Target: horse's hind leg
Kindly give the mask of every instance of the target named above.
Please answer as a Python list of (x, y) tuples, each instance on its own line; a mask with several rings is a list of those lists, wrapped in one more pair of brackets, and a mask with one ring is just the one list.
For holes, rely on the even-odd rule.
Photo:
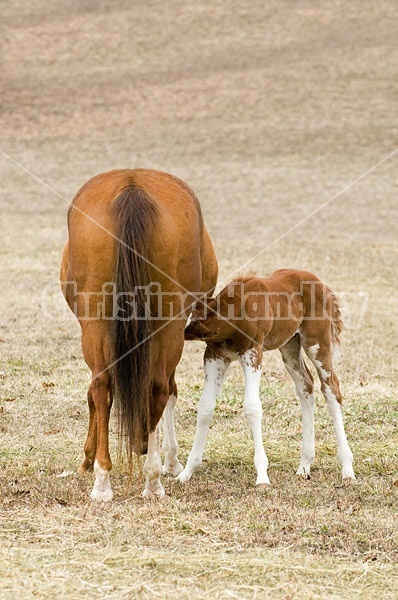
[(304, 361), (301, 352), (301, 345), (299, 336), (297, 334), (286, 344), (280, 348), (281, 355), (286, 369), (294, 381), (297, 394), (300, 400), (302, 411), (302, 436), (301, 461), (296, 474), (309, 479), (312, 462), (315, 456), (314, 429), (314, 414), (315, 400), (313, 390), (313, 378)]
[(91, 494), (91, 498), (100, 501), (111, 501), (113, 494), (110, 483), (110, 471), (112, 467), (109, 451), (109, 421), (111, 404), (110, 389), (110, 378), (107, 372), (101, 372), (94, 376), (92, 384), (92, 394), (96, 412), (97, 424), (97, 449), (94, 464), (95, 482)]
[(176, 437), (174, 414), (177, 397), (177, 388), (173, 373), (169, 381), (169, 398), (163, 414), (164, 435), (162, 449), (165, 455), (163, 470), (163, 473), (170, 473), (176, 477), (183, 470), (183, 466), (178, 460), (177, 456), (178, 450), (178, 443)]
[(333, 370), (332, 352), (329, 340), (325, 335), (325, 340), (321, 339), (313, 340), (312, 344), (306, 340), (305, 349), (308, 356), (313, 363), (317, 371), (321, 384), (321, 390), (327, 402), (329, 409), (334, 421), (334, 426), (337, 439), (338, 454), (342, 467), (342, 479), (356, 479), (352, 465), (353, 461), (353, 456), (346, 437), (341, 408), (342, 398), (338, 379)]
[(87, 395), (89, 410), (89, 424), (87, 438), (84, 447), (85, 458), (78, 472), (82, 474), (93, 469), (97, 446), (97, 422), (95, 406), (92, 396), (92, 385), (90, 385)]
[(108, 369), (109, 359), (107, 352), (108, 329), (104, 323), (98, 321), (82, 324), (82, 342), (84, 358), (92, 372), (92, 380), (89, 390), (88, 396), (90, 415), (89, 430), (85, 447), (85, 460), (82, 467), (87, 466), (94, 461), (95, 482), (90, 497), (99, 501), (108, 501), (112, 499), (113, 495), (110, 483), (110, 471), (112, 467), (109, 451), (109, 420), (112, 401), (110, 373)]

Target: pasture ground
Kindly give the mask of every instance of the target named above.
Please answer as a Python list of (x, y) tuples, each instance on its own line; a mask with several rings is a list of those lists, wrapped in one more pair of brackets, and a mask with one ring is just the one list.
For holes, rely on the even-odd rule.
[[(95, 3), (9, 0), (1, 3), (0, 228), (1, 235), (0, 426), (0, 594), (2, 598), (395, 598), (397, 594), (397, 345), (396, 279), (398, 251), (397, 154), (388, 157), (397, 147), (396, 27), (397, 7), (393, 0), (316, 3), (284, 0), (213, 2), (99, 0)], [(301, 432), (299, 404), (276, 352), (265, 356), (262, 389), (265, 445), (270, 459), (271, 488), (264, 493), (255, 488), (252, 441), (241, 411), (243, 384), (240, 370), (232, 368), (207, 443), (205, 464), (184, 487), (165, 476), (166, 499), (157, 505), (141, 500), (142, 480), (136, 467), (128, 487), (127, 464), (117, 449), (116, 426), (112, 424), (114, 502), (103, 507), (88, 500), (94, 477), (76, 475), (86, 434), (88, 372), (81, 355), (78, 323), (47, 316), (48, 296), (57, 310), (64, 307), (57, 283), (62, 247), (66, 237), (66, 207), (81, 184), (98, 172), (119, 167), (152, 167), (172, 172), (187, 181), (198, 194), (220, 263), (220, 282), (228, 280), (235, 269), (265, 274), (288, 265), (314, 271), (337, 291), (369, 293), (369, 304), (359, 328), (347, 328), (343, 336), (344, 356), (339, 369), (345, 401), (346, 430), (355, 458), (356, 484), (346, 487), (341, 484), (332, 424), (322, 398), (318, 399), (316, 421), (317, 454), (311, 481), (296, 480)], [(193, 439), (196, 407), (202, 383), (201, 344), (187, 344), (178, 373), (179, 395), (177, 426), (181, 460), (185, 463)], [(350, 304), (353, 325), (361, 306)]]

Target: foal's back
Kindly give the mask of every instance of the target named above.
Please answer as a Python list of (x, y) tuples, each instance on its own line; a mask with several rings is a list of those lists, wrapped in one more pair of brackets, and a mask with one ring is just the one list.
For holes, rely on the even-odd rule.
[(239, 279), (244, 287), (246, 302), (245, 310), (247, 318), (251, 321), (255, 320), (257, 324), (257, 332), (256, 339), (264, 337), (264, 348), (269, 350), (279, 348), (285, 344), (297, 331), (308, 337), (317, 336), (321, 330), (330, 328), (329, 314), (331, 310), (329, 298), (331, 291), (317, 276), (310, 272), (292, 269), (281, 269), (264, 278), (251, 277)]

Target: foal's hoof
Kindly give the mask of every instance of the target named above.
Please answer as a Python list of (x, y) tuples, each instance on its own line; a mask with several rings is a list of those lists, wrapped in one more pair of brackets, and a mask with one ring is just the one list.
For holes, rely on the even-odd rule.
[(351, 466), (346, 468), (343, 468), (342, 473), (342, 477), (343, 483), (350, 483), (356, 479), (354, 471)]
[(192, 474), (193, 473), (191, 473), (185, 469), (183, 469), (180, 474), (176, 477), (176, 480), (183, 484), (187, 482), (190, 478)]
[(302, 466), (304, 465), (300, 465), (296, 473), (297, 476), (305, 480), (309, 480), (311, 479), (310, 474), (310, 469), (307, 467)]
[(256, 484), (256, 489), (260, 491), (260, 492), (264, 492), (271, 488), (271, 484), (269, 483), (259, 483), (261, 484)]
[(354, 474), (353, 476), (345, 477), (342, 478), (342, 482), (344, 486), (348, 486), (352, 484), (356, 481), (356, 478)]
[(144, 498), (153, 501), (157, 501), (163, 499), (165, 496), (165, 491), (162, 485), (154, 490), (151, 490), (147, 488), (143, 491), (142, 496)]
[(260, 486), (270, 486), (271, 484), (268, 475), (262, 475), (257, 477), (256, 484), (257, 487), (260, 488)]
[(162, 469), (163, 474), (170, 474), (175, 477), (176, 477), (182, 472), (184, 468), (182, 464), (178, 461), (176, 463), (172, 465), (165, 463)]

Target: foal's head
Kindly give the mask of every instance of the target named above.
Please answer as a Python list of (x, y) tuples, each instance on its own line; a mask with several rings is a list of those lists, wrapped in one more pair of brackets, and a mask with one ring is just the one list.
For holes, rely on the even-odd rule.
[(186, 340), (200, 340), (207, 341), (211, 340), (220, 333), (220, 326), (223, 322), (218, 319), (217, 308), (217, 301), (215, 297), (210, 299), (204, 299), (196, 303), (191, 316), (191, 320), (185, 331), (184, 336)]
[(197, 302), (191, 316), (191, 322), (185, 330), (185, 340), (200, 340), (217, 343), (222, 342), (233, 336), (239, 326), (239, 322), (243, 317), (241, 310), (240, 297), (240, 293), (236, 293), (235, 289), (231, 290), (231, 284), (221, 291), (217, 298), (205, 299)]

